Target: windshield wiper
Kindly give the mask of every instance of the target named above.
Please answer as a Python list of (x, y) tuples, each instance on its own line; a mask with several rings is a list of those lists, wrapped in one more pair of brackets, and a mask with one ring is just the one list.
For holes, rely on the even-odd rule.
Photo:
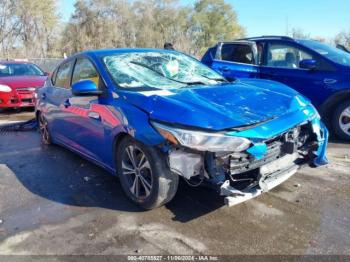
[(203, 75), (200, 75), (200, 76), (205, 78), (211, 80), (222, 82), (229, 82), (224, 78), (211, 78), (207, 76)]
[(183, 84), (190, 85), (201, 85), (201, 84), (205, 85), (205, 83), (200, 81), (187, 82), (178, 80), (168, 77), (164, 75), (160, 72), (145, 64), (134, 61), (130, 61), (129, 63), (131, 63), (148, 69), (169, 80)]

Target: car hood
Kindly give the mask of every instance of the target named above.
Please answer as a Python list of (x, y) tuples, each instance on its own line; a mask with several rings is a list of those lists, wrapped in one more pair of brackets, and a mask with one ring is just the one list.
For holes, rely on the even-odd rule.
[(124, 98), (135, 106), (148, 113), (151, 120), (165, 122), (172, 124), (213, 130), (217, 131), (239, 127), (252, 125), (277, 118), (289, 112), (298, 110), (310, 103), (295, 91), (277, 82), (260, 80), (251, 80), (247, 79), (233, 83), (210, 86), (199, 86), (174, 90), (147, 91), (145, 92), (125, 92)]
[(39, 87), (43, 86), (47, 78), (47, 76), (10, 76), (8, 77), (0, 77), (0, 84), (7, 85), (11, 87), (11, 88), (24, 87)]

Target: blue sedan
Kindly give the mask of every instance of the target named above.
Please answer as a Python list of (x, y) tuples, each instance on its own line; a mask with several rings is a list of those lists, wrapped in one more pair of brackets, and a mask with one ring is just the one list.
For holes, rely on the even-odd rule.
[(310, 101), (295, 91), (280, 83), (265, 80), (249, 79), (229, 82), (213, 70), (191, 57), (175, 51), (151, 49), (112, 49), (82, 52), (66, 59), (56, 69), (36, 95), (36, 115), (44, 144), (59, 144), (81, 155), (119, 177), (124, 191), (131, 200), (145, 209), (150, 209), (163, 205), (172, 199), (176, 193), (180, 176), (191, 186), (205, 185), (212, 187), (225, 197), (225, 203), (230, 206), (240, 203), (272, 189), (293, 175), (305, 164), (316, 167), (327, 163), (326, 152), (328, 132)]

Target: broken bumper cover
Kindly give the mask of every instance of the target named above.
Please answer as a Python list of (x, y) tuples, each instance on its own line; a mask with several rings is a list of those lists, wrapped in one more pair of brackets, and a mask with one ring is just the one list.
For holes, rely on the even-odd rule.
[(327, 128), (319, 118), (317, 118), (312, 121), (312, 124), (313, 130), (317, 137), (318, 147), (317, 151), (314, 152), (315, 156), (316, 156), (313, 162), (313, 163), (316, 167), (328, 164), (328, 160), (326, 154), (326, 152), (328, 144), (329, 133)]
[(293, 166), (278, 172), (266, 178), (261, 178), (259, 181), (259, 186), (253, 189), (246, 191), (241, 191), (234, 188), (230, 186), (230, 181), (227, 179), (220, 189), (220, 195), (225, 196), (225, 204), (229, 206), (233, 206), (239, 204), (256, 197), (274, 188), (287, 180), (297, 172), (299, 166)]
[[(257, 186), (248, 190), (238, 190), (230, 185), (231, 184), (230, 180), (226, 180), (220, 187), (220, 194), (225, 197), (225, 204), (229, 206), (233, 206), (254, 198), (265, 192), (267, 192), (276, 187), (287, 180), (296, 173), (301, 166), (297, 163), (298, 153), (294, 154), (290, 154), (283, 157), (268, 164), (259, 167), (260, 177)], [(312, 130), (316, 137), (317, 144), (317, 149), (312, 152), (312, 157), (307, 163), (312, 166), (316, 167), (328, 164), (328, 160), (326, 156), (326, 151), (328, 143), (328, 138), (329, 134), (325, 125), (321, 122), (319, 118), (316, 118), (311, 121)], [(264, 161), (267, 159), (262, 159), (260, 160)], [(260, 154), (256, 153), (257, 157)], [(271, 149), (267, 150), (271, 152)]]
[(246, 190), (241, 191), (236, 189), (230, 185), (230, 180), (226, 180), (220, 188), (221, 195), (226, 196), (225, 202), (228, 206), (232, 206), (243, 202), (250, 199), (258, 196), (264, 192), (267, 192), (279, 185), (288, 179), (298, 171), (299, 167), (295, 162), (299, 157), (298, 153), (296, 153), (287, 155), (272, 162), (264, 165), (259, 168), (259, 173), (260, 173), (257, 186), (253, 188)]

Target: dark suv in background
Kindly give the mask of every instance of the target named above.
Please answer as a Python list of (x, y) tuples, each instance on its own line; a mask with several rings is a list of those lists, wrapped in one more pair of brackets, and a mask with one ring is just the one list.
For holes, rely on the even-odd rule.
[(229, 80), (233, 80), (236, 78), (258, 78), (274, 80), (288, 85), (309, 98), (318, 109), (325, 121), (332, 129), (337, 136), (346, 140), (350, 140), (350, 53), (314, 40), (299, 40), (288, 37), (280, 36), (263, 36), (261, 37), (248, 38), (230, 42), (220, 42), (213, 47), (209, 48), (203, 57), (201, 61), (223, 75)]

